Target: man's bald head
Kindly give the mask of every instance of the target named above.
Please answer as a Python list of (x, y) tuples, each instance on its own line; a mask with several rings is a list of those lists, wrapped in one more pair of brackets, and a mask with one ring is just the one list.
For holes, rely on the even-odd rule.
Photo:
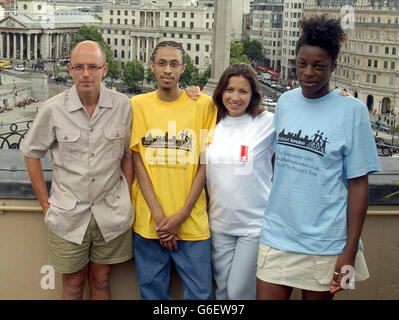
[(78, 43), (74, 45), (74, 46), (71, 50), (70, 56), (70, 60), (72, 63), (73, 55), (74, 51), (79, 48), (88, 46), (87, 47), (87, 50), (91, 50), (95, 48), (96, 47), (100, 50), (102, 58), (103, 58), (103, 63), (106, 63), (106, 56), (104, 48), (97, 42), (90, 40), (87, 40), (79, 42)]

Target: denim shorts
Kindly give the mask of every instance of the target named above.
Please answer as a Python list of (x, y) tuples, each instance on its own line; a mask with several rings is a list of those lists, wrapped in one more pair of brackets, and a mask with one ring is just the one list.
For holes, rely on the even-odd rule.
[(184, 299), (189, 300), (208, 300), (212, 298), (211, 246), (210, 239), (197, 241), (178, 241), (178, 247), (177, 251), (170, 251), (162, 247), (158, 239), (148, 239), (141, 237), (138, 233), (133, 233), (134, 260), (136, 264), (136, 268), (140, 289), (141, 298), (145, 300), (172, 300), (169, 290), (171, 275), (172, 260), (174, 262), (177, 271), (182, 280)]

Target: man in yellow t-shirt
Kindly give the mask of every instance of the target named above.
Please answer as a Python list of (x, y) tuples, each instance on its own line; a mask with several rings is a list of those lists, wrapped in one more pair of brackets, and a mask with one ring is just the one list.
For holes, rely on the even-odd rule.
[(142, 299), (171, 299), (169, 288), (172, 259), (183, 282), (184, 299), (211, 299), (212, 285), (210, 235), (204, 187), (206, 173), (205, 161), (200, 161), (215, 127), (217, 111), (209, 96), (202, 95), (196, 100), (192, 100), (178, 85), (178, 81), (185, 68), (184, 59), (185, 53), (180, 43), (165, 40), (157, 45), (152, 55), (150, 65), (157, 79), (158, 89), (150, 93), (133, 97), (131, 101), (133, 110), (133, 118), (130, 148), (132, 152), (137, 176), (132, 189), (132, 197), (136, 215), (133, 227), (134, 235), (134, 251), (136, 266)]

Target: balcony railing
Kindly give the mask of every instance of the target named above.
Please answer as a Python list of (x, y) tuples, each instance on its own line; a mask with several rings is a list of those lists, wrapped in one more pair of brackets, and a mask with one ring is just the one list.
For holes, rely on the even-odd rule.
[(33, 120), (28, 120), (30, 121), (25, 121), (12, 123), (4, 124), (0, 121), (0, 149), (20, 149), (20, 145), (24, 137), (28, 131)]

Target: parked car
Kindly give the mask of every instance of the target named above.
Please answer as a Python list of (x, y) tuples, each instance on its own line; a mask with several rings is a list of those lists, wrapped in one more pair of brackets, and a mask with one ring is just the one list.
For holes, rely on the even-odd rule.
[(12, 68), (16, 71), (21, 71), (21, 72), (25, 71), (25, 67), (23, 65), (19, 64), (17, 65), (16, 65)]
[(391, 130), (389, 129), (391, 128), (387, 125), (382, 123), (378, 123), (378, 130), (385, 131)]

